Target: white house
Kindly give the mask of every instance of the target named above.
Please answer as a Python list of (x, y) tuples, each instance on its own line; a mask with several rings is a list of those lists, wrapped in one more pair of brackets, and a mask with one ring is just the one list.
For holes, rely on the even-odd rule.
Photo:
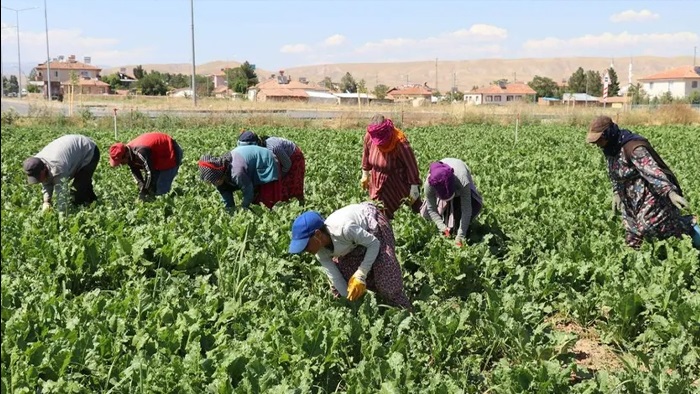
[(683, 66), (641, 78), (637, 80), (642, 83), (643, 90), (651, 97), (659, 97), (669, 92), (675, 98), (682, 98), (690, 96), (695, 91), (700, 91), (700, 67), (687, 66)]
[(469, 105), (492, 104), (502, 104), (522, 101), (529, 97), (534, 97), (537, 93), (526, 84), (517, 82), (515, 83), (501, 83), (475, 89), (469, 92), (464, 95), (464, 101)]

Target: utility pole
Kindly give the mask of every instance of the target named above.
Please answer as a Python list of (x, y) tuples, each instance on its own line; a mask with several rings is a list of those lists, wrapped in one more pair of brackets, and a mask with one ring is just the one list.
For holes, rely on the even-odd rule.
[(16, 25), (17, 41), (18, 63), (18, 98), (21, 99), (22, 97), (22, 83), (21, 78), (22, 80), (21, 58), (19, 28), (19, 12), (29, 10), (33, 10), (39, 7), (32, 7), (21, 9), (15, 9), (3, 6), (2, 8), (16, 12)]
[(436, 56), (435, 65), (435, 90), (438, 91), (439, 91), (438, 86), (438, 59)]
[(195, 54), (195, 46), (194, 23), (194, 13), (193, 0), (190, 0), (191, 8), (191, 30), (192, 52), (192, 77), (191, 81), (192, 91), (193, 105), (197, 107), (196, 83), (196, 77)]
[(693, 67), (697, 66), (696, 65), (697, 51), (697, 46), (694, 46), (694, 50), (693, 63)]
[(51, 101), (52, 97), (51, 84), (50, 61), (51, 63), (49, 48), (48, 24), (47, 9), (46, 0), (44, 0), (44, 13), (45, 21), (46, 41), (47, 69), (46, 73), (47, 83), (47, 101)]

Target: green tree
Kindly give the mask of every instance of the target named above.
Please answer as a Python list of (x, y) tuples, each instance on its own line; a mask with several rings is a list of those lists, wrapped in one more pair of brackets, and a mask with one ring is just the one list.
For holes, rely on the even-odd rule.
[(27, 87), (27, 92), (30, 93), (39, 93), (40, 91), (40, 87), (34, 84), (29, 84)]
[(196, 75), (195, 79), (196, 83), (196, 91), (198, 96), (210, 96), (213, 89), (213, 85), (211, 82), (210, 78), (204, 75)]
[(342, 78), (340, 84), (340, 91), (345, 92), (356, 93), (357, 91), (357, 84), (353, 76), (348, 72), (346, 72), (346, 73)]
[(114, 73), (109, 75), (101, 77), (102, 81), (109, 84), (112, 91), (119, 89), (122, 85), (118, 73)]
[(133, 68), (133, 76), (138, 80), (142, 79), (147, 73), (146, 73), (141, 65), (136, 66), (138, 67)]
[(700, 104), (700, 91), (696, 91), (693, 91), (689, 97), (687, 99), (690, 104), (696, 104), (694, 105)]
[(599, 71), (589, 70), (586, 73), (586, 85), (587, 89), (583, 92), (587, 92), (590, 95), (597, 97), (601, 97), (603, 92), (603, 85), (602, 78)]
[(616, 71), (611, 66), (608, 70), (609, 79), (608, 90), (608, 96), (616, 96), (619, 94), (620, 88), (620, 84)]
[(36, 68), (33, 68), (30, 73), (28, 77), (27, 77), (29, 81), (33, 81), (37, 80), (37, 73)]
[(507, 84), (509, 83), (508, 79), (503, 78), (501, 79), (495, 80), (490, 84), (494, 85)]
[(382, 99), (386, 98), (387, 92), (389, 91), (389, 87), (383, 84), (379, 84), (374, 87), (373, 93), (378, 99)]
[(165, 82), (160, 72), (156, 71), (151, 71), (151, 73), (145, 74), (142, 79), (139, 79), (137, 84), (140, 89), (142, 94), (154, 96), (159, 95), (164, 95), (168, 92), (168, 87)]
[(362, 93), (367, 93), (368, 91), (367, 86), (366, 88), (366, 83), (364, 79), (362, 79), (356, 84), (357, 92)]
[(459, 101), (463, 101), (464, 99), (464, 93), (460, 91), (455, 89), (456, 90), (452, 90), (445, 95), (445, 97), (448, 102)]
[(569, 77), (568, 84), (568, 91), (572, 93), (586, 93), (586, 74), (582, 67), (580, 67)]
[(238, 93), (245, 94), (250, 87), (257, 85), (259, 81), (253, 65), (251, 65), (247, 60), (238, 67), (232, 68), (228, 68), (224, 70), (226, 77), (228, 88)]
[(3, 76), (2, 80), (3, 82), (3, 86), (6, 94), (9, 93), (19, 93), (19, 86), (17, 78), (15, 75), (11, 75), (9, 79), (7, 77)]
[(259, 80), (255, 70), (255, 66), (250, 64), (248, 61), (244, 61), (239, 68), (242, 70), (247, 80), (247, 88), (257, 85), (259, 82)]
[(321, 83), (322, 86), (331, 91), (335, 91), (335, 85), (332, 81), (330, 77), (325, 77)]
[(642, 89), (641, 84), (637, 83), (636, 85), (631, 85), (627, 93), (630, 98), (631, 104), (636, 105), (642, 104), (644, 103), (648, 103), (648, 98), (646, 92)]
[(659, 103), (662, 104), (670, 104), (674, 102), (674, 98), (671, 93), (672, 92), (666, 91), (659, 99)]
[(528, 86), (537, 92), (537, 97), (558, 97), (559, 91), (558, 85), (555, 81), (550, 78), (536, 75), (532, 81), (528, 82)]

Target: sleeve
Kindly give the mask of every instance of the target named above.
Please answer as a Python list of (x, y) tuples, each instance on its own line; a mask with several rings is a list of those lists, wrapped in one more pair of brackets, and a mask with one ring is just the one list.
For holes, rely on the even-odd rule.
[(439, 214), (437, 208), (437, 199), (434, 188), (428, 184), (427, 179), (424, 185), (425, 195), (426, 197), (427, 211), (431, 219), (436, 225), (441, 232), (448, 228), (444, 223), (441, 216)]
[(420, 177), (417, 162), (413, 150), (408, 142), (403, 142), (401, 145), (401, 157), (403, 162), (406, 169), (406, 182), (410, 185), (420, 185)]
[(458, 237), (465, 239), (471, 221), (472, 213), (472, 207), (471, 190), (469, 185), (468, 185), (462, 189), (460, 197), (461, 209), (461, 217), (460, 226), (458, 232)]
[(369, 161), (370, 139), (369, 135), (370, 134), (366, 133), (363, 140), (363, 146), (362, 163), (361, 168), (362, 166), (362, 170), (369, 171), (373, 168), (372, 167)]
[(139, 147), (134, 150), (137, 156), (143, 163), (144, 168), (144, 172), (143, 189), (155, 191), (155, 184), (152, 184), (152, 173), (151, 169), (152, 165), (151, 158), (151, 152), (150, 148)]
[(338, 292), (342, 297), (347, 297), (347, 281), (345, 280), (337, 266), (328, 255), (317, 254), (317, 258), (321, 264), (332, 285)]
[(676, 187), (668, 178), (664, 172), (645, 147), (641, 146), (634, 150), (630, 160), (631, 162), (638, 171), (641, 177), (646, 181), (656, 194), (663, 196), (665, 196), (671, 191), (676, 191)]
[(281, 167), (281, 170), (282, 174), (287, 174), (291, 168), (292, 163), (290, 158), (284, 150), (280, 146), (273, 151), (275, 154)]
[(343, 230), (343, 234), (347, 239), (352, 240), (355, 244), (364, 246), (367, 249), (363, 260), (357, 270), (362, 275), (362, 279), (365, 280), (373, 264), (378, 256), (380, 248), (380, 240), (357, 224), (348, 224)]
[(46, 202), (51, 203), (54, 192), (54, 186), (53, 182), (44, 182), (46, 183), (42, 183), (43, 202), (48, 203)]
[(622, 191), (623, 191), (624, 187), (622, 183), (615, 180), (612, 175), (612, 168), (613, 162), (618, 159), (615, 157), (608, 157), (607, 159), (608, 173), (608, 177), (611, 183), (612, 188), (614, 193), (619, 195)]
[(233, 191), (220, 187), (216, 187), (221, 196), (226, 208), (235, 208), (235, 201), (233, 195)]
[(247, 209), (253, 201), (254, 197), (254, 186), (251, 180), (244, 171), (237, 172), (239, 171), (234, 172), (234, 169), (232, 165), (231, 175), (233, 182), (241, 189), (243, 196), (241, 204), (241, 207)]

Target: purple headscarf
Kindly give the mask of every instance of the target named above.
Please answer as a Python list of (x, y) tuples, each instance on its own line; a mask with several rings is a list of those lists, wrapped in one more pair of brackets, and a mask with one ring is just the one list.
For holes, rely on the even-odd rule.
[(454, 193), (454, 185), (453, 183), (454, 169), (445, 163), (437, 161), (430, 164), (428, 181), (430, 186), (431, 186), (435, 189), (437, 197), (442, 200), (446, 200), (452, 197)]
[(379, 146), (383, 145), (391, 141), (394, 133), (394, 126), (393, 122), (389, 119), (385, 119), (383, 123), (377, 124), (372, 124), (367, 127), (367, 131), (371, 138), (372, 143)]

